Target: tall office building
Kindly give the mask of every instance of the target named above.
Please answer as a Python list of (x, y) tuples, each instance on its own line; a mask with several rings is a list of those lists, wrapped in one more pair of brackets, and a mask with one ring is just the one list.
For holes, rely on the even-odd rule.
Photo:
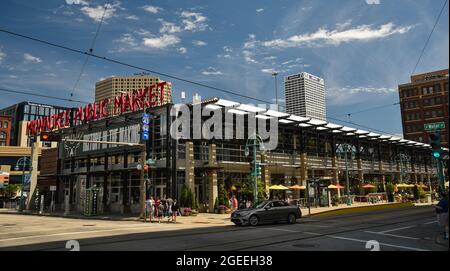
[[(125, 76), (114, 76), (100, 81), (96, 83), (95, 94), (95, 102), (100, 101), (108, 98), (111, 99), (122, 94), (131, 94), (135, 90), (139, 90), (151, 85), (154, 85), (158, 83), (162, 82), (158, 77), (142, 74), (143, 75)], [(157, 94), (156, 100), (161, 101), (161, 105), (169, 103), (172, 101), (171, 90), (171, 84), (166, 84), (164, 96), (161, 100)], [(113, 114), (112, 106), (110, 103), (110, 107), (108, 110), (111, 115)]]
[(403, 131), (404, 138), (419, 142), (428, 143), (428, 133), (423, 126), (426, 124), (432, 124), (443, 123), (445, 127), (441, 131), (441, 140), (443, 147), (448, 147), (449, 131), (449, 69), (436, 71), (411, 76), (411, 82), (406, 84), (399, 85), (399, 92)]
[(323, 79), (305, 72), (285, 77), (285, 89), (286, 109), (286, 113), (292, 114), (304, 117), (309, 117), (321, 120), (326, 120), (326, 105), (325, 98), (324, 81)]
[[(10, 146), (23, 146), (21, 147), (31, 146), (31, 142), (28, 140), (28, 136), (26, 134), (26, 122), (36, 120), (38, 119), (60, 113), (70, 108), (65, 107), (31, 102), (19, 102), (21, 103), (14, 104), (0, 110), (0, 116), (10, 116), (11, 120)], [(43, 145), (50, 145), (48, 141)]]

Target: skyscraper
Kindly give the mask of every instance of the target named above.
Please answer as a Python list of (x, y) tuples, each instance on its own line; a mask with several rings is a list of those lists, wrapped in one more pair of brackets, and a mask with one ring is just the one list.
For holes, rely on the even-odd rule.
[(296, 74), (285, 77), (285, 89), (286, 109), (286, 113), (293, 114), (304, 117), (309, 117), (321, 120), (326, 120), (326, 109), (325, 98), (324, 81), (323, 79), (304, 72), (302, 73)]
[[(97, 102), (106, 99), (115, 99), (113, 98), (122, 94), (132, 94), (133, 91), (142, 89), (151, 85), (154, 85), (162, 82), (158, 77), (142, 74), (144, 75), (124, 76), (114, 76), (100, 81), (96, 83), (95, 92), (95, 101)], [(161, 100), (161, 105), (168, 103), (172, 101), (171, 90), (171, 85), (167, 84), (165, 91), (165, 97), (159, 98), (161, 97), (156, 97), (158, 101)], [(108, 110), (110, 114), (114, 113), (111, 106)]]

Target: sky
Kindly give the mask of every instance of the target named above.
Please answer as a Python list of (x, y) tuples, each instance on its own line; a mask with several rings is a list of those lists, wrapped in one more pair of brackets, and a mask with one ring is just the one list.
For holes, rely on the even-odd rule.
[[(38, 1), (2, 0), (0, 12), (0, 28), (5, 29), (85, 51), (90, 49), (103, 14), (104, 19), (93, 46), (93, 53), (141, 67), (265, 100), (275, 101), (275, 82), (272, 72), (278, 72), (277, 85), (280, 102), (284, 101), (284, 77), (295, 73), (306, 72), (324, 78), (326, 87), (327, 116), (348, 121), (347, 114), (378, 106), (398, 103), (398, 85), (408, 82), (423, 46), (432, 28), (445, 0), (249, 0), (245, 1), (167, 0), (152, 1), (55, 0)], [(142, 71), (93, 58), (89, 58), (80, 78), (85, 56), (0, 33), (0, 87), (92, 102), (94, 98), (95, 82), (113, 75), (131, 75)], [(449, 68), (449, 14), (447, 5), (415, 73)], [(352, 115), (352, 122), (392, 134), (402, 134), (400, 110), (397, 105)], [(202, 98), (219, 97), (245, 103), (261, 103), (160, 76), (164, 80), (172, 81), (174, 102), (179, 102), (181, 91), (185, 91), (188, 98), (199, 92)], [(69, 106), (80, 106), (74, 103), (0, 92), (0, 108), (25, 100)]]

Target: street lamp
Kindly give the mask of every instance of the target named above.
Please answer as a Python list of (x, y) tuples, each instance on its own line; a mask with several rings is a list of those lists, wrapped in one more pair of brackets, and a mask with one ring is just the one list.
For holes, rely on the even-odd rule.
[(337, 151), (339, 153), (344, 154), (345, 163), (346, 179), (346, 184), (347, 200), (347, 204), (348, 206), (352, 205), (351, 199), (350, 196), (349, 179), (348, 166), (348, 154), (350, 151), (352, 155), (355, 153), (354, 146), (349, 144), (340, 144)]
[(20, 199), (19, 212), (22, 212), (23, 210), (23, 206), (24, 196), (23, 194), (25, 186), (25, 168), (28, 164), (29, 170), (31, 170), (31, 159), (25, 156), (21, 158), (16, 162), (15, 170), (17, 171), (20, 170), (20, 165), (22, 165), (22, 181), (21, 194)]
[(258, 169), (259, 165), (258, 166), (256, 157), (257, 151), (257, 147), (259, 148), (260, 154), (263, 154), (265, 150), (263, 143), (263, 141), (259, 135), (254, 135), (252, 139), (252, 136), (248, 138), (245, 147), (245, 156), (249, 157), (250, 153), (250, 148), (252, 148), (253, 162), (252, 160), (253, 166), (253, 171), (251, 175), (254, 180), (254, 204), (256, 204), (258, 199), (258, 188), (257, 183), (258, 177), (260, 173)]
[(405, 163), (408, 162), (410, 159), (410, 157), (403, 153), (400, 153), (395, 156), (396, 160), (400, 162), (400, 183), (403, 183), (403, 177), (406, 176), (405, 169), (404, 171), (403, 165), (404, 161)]
[(278, 72), (273, 72), (272, 75), (274, 77), (275, 81), (275, 93), (276, 97), (275, 100), (277, 108), (277, 111), (279, 111), (278, 98), (277, 82), (277, 78)]

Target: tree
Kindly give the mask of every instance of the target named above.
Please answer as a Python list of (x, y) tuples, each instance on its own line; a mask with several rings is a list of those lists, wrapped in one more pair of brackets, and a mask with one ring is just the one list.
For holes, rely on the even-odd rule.
[(184, 186), (183, 187), (181, 193), (180, 199), (180, 203), (181, 207), (186, 207), (197, 210), (198, 208), (198, 206), (196, 198), (193, 193), (188, 187)]
[(21, 185), (17, 184), (10, 184), (4, 188), (0, 189), (0, 195), (6, 198), (10, 198), (14, 197), (21, 188)]
[(223, 183), (220, 183), (218, 189), (218, 200), (219, 206), (222, 205), (228, 206), (226, 207), (229, 208), (230, 208), (230, 205), (228, 196), (228, 192), (227, 192)]
[[(249, 198), (253, 198), (254, 194), (254, 181), (253, 177), (249, 177), (245, 183), (243, 185), (241, 191), (241, 193), (246, 195)], [(264, 187), (264, 185), (261, 178), (257, 178), (258, 199), (258, 201), (261, 201), (266, 199), (267, 197)]]

